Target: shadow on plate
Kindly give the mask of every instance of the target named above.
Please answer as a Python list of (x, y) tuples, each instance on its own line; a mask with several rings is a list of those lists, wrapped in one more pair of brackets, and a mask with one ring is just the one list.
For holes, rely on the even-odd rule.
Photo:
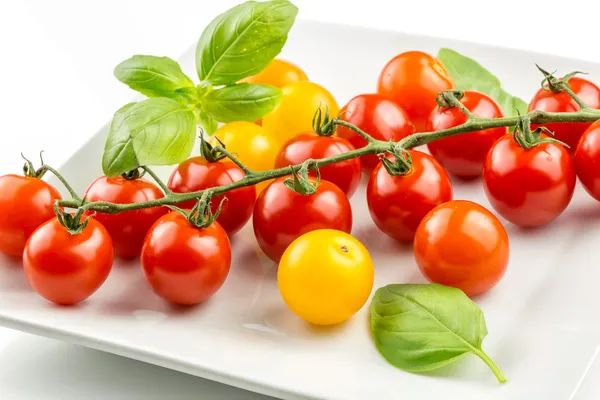
[(4, 293), (17, 292), (29, 292), (32, 290), (25, 275), (23, 268), (22, 260), (17, 258), (11, 258), (1, 255), (0, 256), (0, 279), (0, 290)]

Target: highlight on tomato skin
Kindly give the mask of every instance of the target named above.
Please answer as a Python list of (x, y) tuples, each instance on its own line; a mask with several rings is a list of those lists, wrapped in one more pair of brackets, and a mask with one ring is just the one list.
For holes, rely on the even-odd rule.
[[(283, 182), (289, 177), (276, 178), (259, 196), (254, 207), (253, 217), (253, 229), (258, 244), (262, 251), (274, 262), (278, 262), (286, 249), (296, 238), (308, 232), (319, 229), (334, 229), (350, 233), (352, 228), (352, 210), (349, 200), (343, 191), (334, 184), (322, 179), (319, 184), (315, 193), (308, 195), (302, 195), (287, 187)], [(314, 183), (314, 178), (309, 178)]]
[(407, 51), (394, 57), (385, 65), (380, 74), (378, 80), (377, 92), (391, 99), (404, 109), (418, 132), (424, 132), (428, 116), (437, 107), (436, 98), (437, 94), (443, 91), (453, 89), (455, 84), (445, 68), (438, 59), (422, 51)]
[[(355, 150), (355, 147), (347, 140), (341, 137), (335, 136), (321, 136), (314, 132), (305, 132), (294, 137), (287, 141), (281, 149), (275, 161), (275, 168), (282, 168), (287, 166), (300, 164), (309, 159), (317, 159), (326, 158), (349, 152)], [(359, 157), (331, 164), (320, 168), (319, 172), (322, 179), (329, 181), (337, 186), (350, 198), (356, 191), (359, 185), (361, 176), (361, 161)], [(308, 174), (316, 178), (317, 174), (314, 170)]]
[(320, 108), (323, 116), (327, 110), (330, 116), (337, 116), (340, 110), (337, 101), (331, 92), (323, 86), (317, 83), (309, 81), (302, 81), (285, 85), (282, 89), (283, 95), (279, 103), (274, 110), (264, 116), (262, 125), (266, 133), (274, 138), (280, 146), (288, 140), (300, 133), (313, 130), (312, 123), (316, 110)]
[(584, 132), (579, 141), (574, 157), (577, 176), (587, 193), (595, 199), (600, 201), (600, 122), (596, 121)]
[[(528, 107), (528, 111), (537, 110), (552, 112), (573, 112), (579, 110), (579, 105), (567, 93), (563, 92), (556, 93), (550, 90), (540, 88), (533, 97)], [(583, 133), (592, 123), (566, 123), (552, 123), (540, 125), (532, 125), (532, 130), (540, 126), (544, 126), (552, 132), (554, 138), (565, 143), (569, 146), (569, 152), (574, 153), (580, 139)], [(600, 109), (600, 89), (596, 84), (582, 77), (575, 76), (568, 80), (569, 87), (588, 107), (595, 109)]]
[[(427, 213), (440, 204), (452, 200), (453, 196), (452, 184), (446, 172), (440, 164), (430, 155), (416, 150), (409, 150), (412, 161), (411, 170), (406, 174), (395, 176), (390, 175), (381, 163), (373, 170), (367, 185), (367, 201), (369, 212), (373, 221), (382, 232), (396, 240), (404, 242), (412, 242), (419, 225)], [(392, 156), (388, 157), (393, 160)]]
[[(177, 193), (187, 193), (230, 184), (239, 181), (245, 177), (244, 171), (232, 162), (223, 160), (216, 162), (210, 162), (201, 157), (197, 156), (188, 159), (177, 166), (171, 174), (167, 184), (170, 190)], [(211, 201), (211, 209), (214, 214), (221, 205), (221, 211), (217, 220), (225, 231), (230, 235), (237, 233), (250, 220), (256, 197), (256, 191), (255, 186), (248, 186), (235, 189), (222, 196), (215, 196)], [(177, 205), (190, 211), (198, 201), (192, 200)], [(226, 201), (221, 204), (222, 199), (226, 197)]]
[[(548, 224), (560, 216), (570, 203), (574, 193), (576, 182), (576, 178), (574, 161), (565, 147), (557, 143), (540, 143), (526, 150), (519, 145), (511, 135), (506, 135), (496, 141), (488, 153), (483, 170), (483, 184), (485, 193), (493, 208), (504, 218), (510, 222), (524, 228), (531, 228), (540, 227)], [(543, 134), (542, 139), (550, 137)]]
[[(430, 152), (444, 167), (451, 175), (468, 180), (480, 177), (487, 153), (496, 140), (508, 133), (508, 127), (499, 127), (461, 134), (430, 142), (426, 145)], [(503, 112), (497, 102), (487, 95), (476, 91), (464, 91), (464, 97), (459, 101), (477, 118), (500, 118), (504, 116)], [(427, 122), (426, 131), (431, 132), (450, 128), (461, 125), (467, 121), (467, 117), (458, 107), (440, 107), (431, 113)]]
[[(415, 132), (415, 128), (405, 110), (397, 104), (384, 96), (377, 94), (361, 94), (351, 99), (340, 111), (340, 119), (356, 126), (364, 131), (377, 140), (398, 141)], [(349, 141), (357, 149), (367, 146), (367, 140), (349, 128), (338, 125), (336, 135)], [(370, 173), (379, 163), (378, 155), (369, 155), (361, 157), (361, 164), (365, 172)]]
[(335, 325), (348, 320), (362, 308), (371, 294), (374, 280), (374, 267), (372, 259), (366, 247), (350, 234), (335, 229), (319, 229), (304, 234), (295, 239), (286, 249), (279, 263), (277, 274), (278, 287), (285, 304), (299, 317), (313, 325)]
[(71, 305), (84, 301), (98, 290), (107, 278), (112, 268), (114, 257), (113, 243), (109, 233), (96, 219), (90, 218), (87, 226), (80, 234), (73, 234), (63, 227), (55, 217), (40, 226), (31, 236), (27, 242), (23, 255), (23, 265), (25, 274), (31, 287), (41, 296), (50, 301), (60, 305)]
[(277, 58), (272, 60), (270, 64), (258, 74), (243, 79), (239, 82), (254, 84), (265, 84), (281, 88), (289, 84), (309, 80), (307, 74), (297, 65), (287, 60)]
[[(216, 146), (221, 144), (225, 146), (228, 151), (234, 153), (241, 162), (248, 168), (253, 171), (259, 172), (272, 169), (280, 147), (278, 139), (265, 131), (263, 127), (258, 124), (242, 121), (237, 121), (225, 124), (218, 129), (213, 135), (210, 140), (211, 145)], [(257, 195), (268, 185), (269, 181), (265, 181), (255, 185)]]
[(0, 177), (0, 225), (0, 253), (10, 257), (18, 258), (22, 257), (27, 240), (38, 227), (55, 216), (53, 208), (55, 201), (63, 199), (56, 188), (41, 179), (33, 177), (9, 174)]
[(188, 306), (200, 304), (214, 295), (224, 283), (230, 271), (231, 259), (231, 248), (228, 236), (224, 229), (216, 221), (206, 228), (199, 228), (192, 226), (188, 220), (177, 211), (172, 211), (157, 221), (149, 231), (145, 239), (141, 255), (142, 270), (149, 285), (156, 294), (167, 301), (175, 304)]
[[(139, 256), (143, 243), (144, 237), (155, 221), (168, 212), (167, 207), (153, 207), (116, 214), (95, 213), (93, 217), (105, 227), (112, 237), (116, 257), (129, 259)], [(91, 183), (86, 190), (84, 197), (89, 201), (106, 201), (121, 204), (126, 204), (163, 198), (164, 194), (158, 186), (144, 178), (128, 179), (121, 176), (110, 178), (103, 175)]]
[(426, 215), (417, 229), (413, 246), (416, 263), (425, 277), (431, 282), (458, 288), (470, 297), (479, 295), (495, 287), (505, 274), (509, 259), (509, 239), (505, 229), (496, 216), (484, 207), (471, 201), (463, 200), (452, 200), (437, 206)]

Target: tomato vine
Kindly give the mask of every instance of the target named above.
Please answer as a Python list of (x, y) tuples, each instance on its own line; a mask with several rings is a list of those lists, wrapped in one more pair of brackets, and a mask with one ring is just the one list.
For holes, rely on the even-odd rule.
[[(119, 204), (102, 201), (88, 202), (77, 197), (67, 200), (59, 200), (57, 206), (112, 214), (158, 206), (172, 206), (185, 201), (198, 200), (204, 196), (211, 198), (221, 195), (238, 188), (257, 184), (264, 181), (285, 176), (297, 175), (301, 169), (316, 170), (327, 165), (367, 155), (390, 153), (397, 156), (412, 148), (447, 137), (497, 127), (510, 127), (519, 126), (520, 130), (530, 129), (531, 124), (575, 122), (594, 122), (600, 119), (600, 111), (585, 106), (574, 112), (560, 113), (535, 110), (520, 116), (490, 119), (473, 117), (467, 110), (467, 121), (462, 125), (434, 132), (420, 132), (412, 134), (397, 142), (379, 141), (350, 123), (334, 118), (326, 122), (329, 128), (342, 125), (353, 130), (368, 140), (367, 146), (345, 153), (322, 159), (308, 160), (301, 164), (265, 171), (251, 171), (233, 154), (229, 152), (222, 146), (217, 146), (213, 149), (221, 153), (245, 171), (245, 178), (227, 185), (188, 193), (172, 193), (153, 171), (146, 166), (142, 167), (165, 191), (164, 198), (141, 202), (125, 204)], [(458, 107), (462, 110), (462, 104), (460, 103), (461, 91), (447, 91), (440, 94), (446, 103), (442, 106)], [(560, 87), (578, 102), (582, 101), (565, 84)], [(65, 184), (66, 180), (55, 170), (44, 163), (42, 168), (54, 173)], [(70, 189), (71, 194), (76, 194)]]

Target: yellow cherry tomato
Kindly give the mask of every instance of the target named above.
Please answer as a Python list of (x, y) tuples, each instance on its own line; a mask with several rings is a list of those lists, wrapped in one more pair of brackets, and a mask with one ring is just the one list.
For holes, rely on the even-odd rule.
[(294, 83), (287, 85), (282, 88), (283, 94), (282, 98), (278, 106), (270, 113), (263, 117), (262, 125), (267, 133), (275, 137), (281, 144), (300, 133), (308, 131), (312, 131), (312, 121), (316, 110), (320, 107), (323, 113), (328, 109), (329, 115), (333, 117), (338, 115), (340, 110), (338, 104), (332, 94), (323, 87), (313, 82), (304, 81)]
[(308, 78), (305, 72), (296, 65), (288, 61), (280, 59), (275, 59), (263, 70), (257, 74), (243, 79), (240, 81), (253, 84), (265, 84), (274, 86), (280, 88), (288, 84), (300, 81), (307, 81)]
[(360, 310), (368, 299), (372, 290), (374, 278), (374, 268), (369, 252), (356, 238), (344, 232), (328, 229), (322, 229), (309, 232), (301, 236), (291, 243), (282, 256), (278, 270), (278, 285), (284, 301), (293, 312), (307, 322), (318, 325), (331, 325), (340, 323), (348, 319)]
[[(262, 171), (274, 168), (274, 164), (279, 148), (276, 142), (271, 136), (267, 135), (262, 127), (253, 123), (240, 121), (228, 123), (219, 128), (214, 134), (210, 141), (211, 145), (218, 145), (217, 138), (223, 143), (228, 151), (236, 154), (237, 158), (251, 170), (256, 171)], [(265, 181), (256, 185), (257, 194), (268, 185), (269, 181)]]

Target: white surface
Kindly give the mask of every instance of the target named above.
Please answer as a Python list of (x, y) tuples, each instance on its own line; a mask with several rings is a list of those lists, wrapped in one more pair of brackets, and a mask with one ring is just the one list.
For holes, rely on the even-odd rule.
[[(191, 45), (210, 18), (236, 2), (227, 0), (216, 1), (164, 2), (139, 0), (129, 2), (25, 1), (0, 3), (0, 75), (2, 79), (0, 102), (3, 144), (0, 148), (0, 172), (18, 171), (21, 163), (18, 153), (36, 154), (43, 147), (50, 162), (60, 164), (107, 120), (117, 108), (132, 97), (132, 93), (112, 77), (112, 67), (135, 52), (176, 57)], [(369, 0), (368, 6), (350, 2), (297, 0), (302, 17), (375, 26), (556, 53), (600, 62), (600, 54), (595, 49), (598, 4), (594, 0), (580, 2), (568, 11), (565, 2), (542, 2), (504, 1), (501, 6), (478, 1), (451, 2), (447, 1), (409, 2)], [(144, 364), (3, 329), (0, 333), (0, 397), (6, 398), (66, 399), (94, 395), (98, 398), (161, 398), (170, 393), (176, 398), (191, 398), (194, 393), (202, 393), (205, 398), (237, 398), (242, 392)], [(546, 296), (556, 308), (554, 317), (538, 323), (557, 324), (560, 319), (573, 330), (572, 319), (582, 318), (584, 307), (574, 312), (559, 304), (562, 297), (555, 287), (574, 278), (577, 271), (584, 275), (586, 266), (593, 271), (592, 259), (562, 263), (569, 270), (547, 276)], [(593, 382), (600, 378), (600, 365), (591, 362), (586, 378), (577, 386), (568, 375), (583, 372), (566, 369), (560, 378), (546, 376), (546, 382), (566, 381), (577, 390), (572, 399), (591, 399), (594, 392)], [(534, 297), (517, 297), (533, 290), (524, 283), (516, 282), (514, 289), (504, 282), (504, 289), (515, 294), (514, 302)], [(546, 349), (531, 370), (544, 369), (561, 348)], [(569, 338), (580, 345), (590, 347), (593, 340), (581, 336), (583, 331), (573, 331)], [(335, 48), (331, 48), (330, 66), (344, 72), (348, 67), (335, 61)], [(490, 340), (503, 341), (502, 329), (491, 329)], [(531, 301), (527, 306), (533, 308), (533, 318), (543, 304)], [(574, 356), (565, 343), (563, 359)], [(503, 64), (520, 63), (520, 59), (502, 59)], [(549, 344), (542, 333), (534, 342)], [(168, 386), (174, 392), (161, 392), (157, 386)], [(33, 357), (38, 354), (48, 357), (48, 363)], [(563, 17), (567, 19), (552, 24), (547, 20)], [(586, 295), (585, 287), (578, 290), (579, 295)], [(484, 371), (474, 377), (488, 377)], [(540, 267), (536, 262), (525, 268)], [(58, 373), (60, 367), (67, 370), (64, 374)], [(584, 38), (577, 40), (575, 31)], [(522, 314), (523, 324), (529, 318)], [(349, 46), (347, 51), (357, 51)]]

